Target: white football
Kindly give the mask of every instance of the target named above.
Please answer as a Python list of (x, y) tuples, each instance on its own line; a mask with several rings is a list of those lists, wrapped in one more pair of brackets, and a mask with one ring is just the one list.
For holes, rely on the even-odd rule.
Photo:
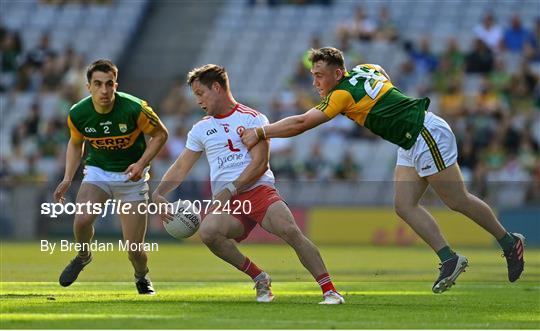
[(186, 200), (179, 200), (173, 203), (173, 213), (174, 215), (173, 220), (168, 223), (163, 222), (165, 228), (168, 233), (173, 237), (177, 239), (182, 239), (187, 238), (191, 236), (196, 233), (199, 227), (201, 222), (199, 214), (195, 213), (193, 210), (193, 205), (190, 201)]

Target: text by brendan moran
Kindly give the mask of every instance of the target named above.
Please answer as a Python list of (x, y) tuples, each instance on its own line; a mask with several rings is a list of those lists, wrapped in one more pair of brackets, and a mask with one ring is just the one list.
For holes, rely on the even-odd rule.
[(143, 251), (147, 252), (154, 251), (159, 251), (158, 243), (141, 243), (131, 242), (128, 240), (118, 240), (117, 246), (110, 242), (100, 242), (96, 240), (89, 243), (81, 243), (71, 242), (67, 240), (61, 240), (58, 242), (54, 242), (46, 240), (40, 240), (40, 248), (41, 252), (48, 252), (49, 254), (53, 254), (57, 248), (62, 252), (77, 252), (82, 250), (85, 251), (100, 252), (121, 251), (125, 252), (134, 251)]

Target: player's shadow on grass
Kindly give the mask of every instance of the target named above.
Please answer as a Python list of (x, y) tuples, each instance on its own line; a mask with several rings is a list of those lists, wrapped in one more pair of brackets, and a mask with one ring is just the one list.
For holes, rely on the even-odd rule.
[(55, 295), (53, 294), (35, 294), (29, 293), (31, 294), (4, 294), (0, 295), (0, 300), (9, 299), (14, 299), (35, 298), (43, 297), (50, 298), (54, 298)]

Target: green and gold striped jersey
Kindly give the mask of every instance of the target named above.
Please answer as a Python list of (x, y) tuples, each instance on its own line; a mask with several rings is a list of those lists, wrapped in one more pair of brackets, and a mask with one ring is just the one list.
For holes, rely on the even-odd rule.
[(330, 119), (340, 114), (346, 116), (358, 124), (367, 128), (384, 139), (393, 143), (405, 149), (410, 149), (415, 142), (423, 126), (425, 114), (430, 102), (428, 98), (418, 99), (409, 97), (401, 93), (391, 82), (387, 77), (377, 70), (377, 67), (371, 64), (363, 64), (355, 67), (352, 71), (347, 73), (316, 108), (324, 112)]
[(99, 114), (95, 109), (90, 96), (83, 99), (74, 105), (70, 109), (67, 121), (71, 134), (71, 138), (80, 141), (86, 140), (90, 148), (85, 164), (98, 167), (106, 171), (119, 172), (125, 171), (129, 165), (138, 161), (146, 149), (145, 133), (150, 134), (160, 120), (149, 105), (144, 101), (128, 94), (116, 91), (113, 109), (108, 114)]

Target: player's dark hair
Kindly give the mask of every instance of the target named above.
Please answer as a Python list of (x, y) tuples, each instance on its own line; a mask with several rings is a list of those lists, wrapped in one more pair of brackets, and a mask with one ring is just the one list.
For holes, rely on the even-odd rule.
[(308, 60), (313, 64), (317, 62), (322, 61), (329, 65), (334, 65), (341, 69), (345, 70), (345, 62), (343, 54), (339, 49), (332, 47), (325, 47), (317, 49), (310, 49), (308, 54), (309, 54)]
[(86, 73), (88, 84), (89, 82), (90, 84), (93, 73), (97, 71), (108, 73), (109, 72), (113, 72), (115, 79), (117, 79), (118, 75), (118, 69), (114, 63), (109, 60), (103, 59), (99, 59), (88, 66)]
[(202, 84), (209, 88), (210, 88), (214, 82), (218, 82), (222, 87), (228, 90), (229, 86), (228, 77), (225, 68), (218, 65), (212, 64), (207, 64), (201, 67), (195, 68), (188, 73), (187, 78), (187, 84), (191, 87), (194, 81), (197, 80)]

